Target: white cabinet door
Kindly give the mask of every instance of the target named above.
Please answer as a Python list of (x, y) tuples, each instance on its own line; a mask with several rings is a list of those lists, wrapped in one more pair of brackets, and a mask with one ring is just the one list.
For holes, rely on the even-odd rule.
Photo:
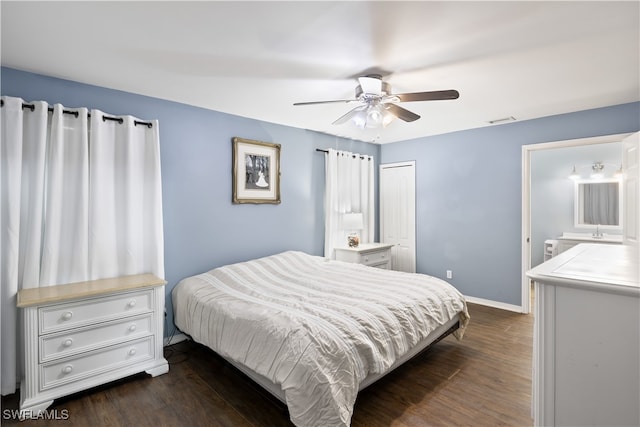
[(400, 271), (411, 272), (416, 272), (415, 221), (415, 162), (408, 162), (380, 165), (380, 196), (380, 230), (381, 242), (394, 245), (392, 249), (392, 269)]
[(624, 226), (624, 243), (638, 247), (639, 245), (640, 221), (640, 177), (639, 162), (640, 164), (639, 134), (635, 133), (626, 138), (623, 142), (623, 168), (625, 175), (623, 184), (624, 204), (624, 216), (623, 220)]

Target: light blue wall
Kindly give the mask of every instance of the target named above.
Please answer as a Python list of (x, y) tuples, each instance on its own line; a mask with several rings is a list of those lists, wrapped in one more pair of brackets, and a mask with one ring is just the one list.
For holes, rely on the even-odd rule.
[[(162, 171), (165, 262), (168, 321), (172, 326), (171, 290), (180, 279), (225, 264), (271, 254), (291, 249), (322, 256), (324, 243), (323, 210), (324, 170), (324, 155), (315, 149), (337, 148), (375, 156), (377, 169), (380, 149), (377, 145), (338, 138), (314, 132), (254, 120), (163, 100), (24, 72), (6, 68), (1, 68), (1, 95), (21, 97), (26, 101), (43, 100), (51, 104), (60, 103), (68, 107), (96, 108), (110, 114), (131, 114), (140, 119), (159, 119)], [(281, 144), (281, 205), (232, 205), (231, 140), (234, 136)]]
[(452, 270), (454, 277), (450, 281), (465, 295), (516, 305), (521, 305), (521, 145), (639, 131), (640, 127), (640, 102), (628, 104), (446, 134), (382, 145), (381, 163), (416, 160), (416, 215), (417, 271), (444, 278), (446, 270)]
[[(67, 106), (97, 108), (111, 114), (129, 114), (145, 119), (158, 119), (160, 124), (163, 188), (163, 204), (168, 313), (171, 317), (170, 291), (180, 279), (225, 264), (294, 248), (319, 255), (323, 252), (322, 197), (324, 186), (324, 157), (314, 149), (337, 148), (373, 155), (385, 163), (416, 159), (417, 201), (417, 270), (443, 278), (447, 269), (453, 270), (452, 283), (467, 295), (516, 305), (520, 305), (521, 145), (640, 130), (640, 103), (636, 103), (454, 133), (379, 146), (239, 117), (168, 101), (9, 69), (1, 68), (0, 93), (29, 100), (42, 100)], [(231, 139), (235, 136), (282, 144), (282, 205), (232, 205), (231, 200)]]
[[(574, 165), (584, 178), (588, 178), (591, 164), (600, 160), (605, 166), (606, 178), (611, 178), (621, 164), (622, 158), (622, 142), (550, 149), (531, 152), (531, 266), (533, 267), (543, 262), (544, 240), (557, 238), (564, 232), (593, 232), (587, 229), (574, 227), (574, 181), (568, 178)], [(622, 234), (621, 231), (605, 230), (610, 234)]]

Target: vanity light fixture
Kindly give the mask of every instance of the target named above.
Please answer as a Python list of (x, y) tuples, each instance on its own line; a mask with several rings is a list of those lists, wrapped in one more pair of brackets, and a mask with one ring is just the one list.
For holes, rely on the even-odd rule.
[[(605, 170), (607, 165), (609, 165), (610, 169), (616, 168), (614, 164), (605, 164), (601, 162), (595, 162), (590, 165), (583, 165), (575, 166), (574, 164), (572, 171), (568, 177), (573, 180), (578, 180), (584, 177), (577, 171), (588, 168), (590, 169), (589, 178), (594, 179), (600, 179), (605, 178)], [(608, 173), (614, 178), (621, 178), (623, 175), (623, 168), (621, 164), (620, 167), (613, 173)]]
[(591, 178), (596, 179), (602, 178), (604, 174), (604, 164), (600, 163), (601, 162), (597, 162), (592, 165), (592, 169)]
[(569, 176), (570, 179), (576, 180), (580, 178), (580, 175), (577, 173), (575, 165), (574, 164), (571, 174)]
[(619, 170), (618, 168), (614, 174), (614, 177), (618, 178), (622, 178), (624, 174), (623, 168), (621, 163)]

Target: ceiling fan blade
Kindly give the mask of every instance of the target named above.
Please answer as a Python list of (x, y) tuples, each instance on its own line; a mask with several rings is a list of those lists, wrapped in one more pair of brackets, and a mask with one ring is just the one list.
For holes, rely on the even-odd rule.
[(402, 102), (426, 101), (437, 100), (444, 100), (457, 99), (459, 96), (459, 92), (456, 90), (443, 90), (441, 91), (437, 91), (421, 92), (398, 94), (393, 94), (393, 96), (398, 98)]
[(359, 83), (362, 90), (362, 93), (380, 96), (382, 93), (382, 80), (377, 76), (373, 77), (369, 76), (363, 76), (358, 78)]
[(390, 104), (385, 104), (385, 108), (394, 115), (402, 120), (406, 122), (411, 122), (416, 120), (420, 118), (420, 116), (414, 113), (395, 104), (389, 103)]
[(309, 105), (323, 104), (330, 103), (343, 103), (356, 102), (359, 100), (353, 99), (350, 99), (346, 100), (336, 100), (322, 101), (302, 102), (298, 102), (293, 104), (294, 106)]
[(336, 125), (337, 125), (345, 123), (352, 119), (355, 115), (361, 111), (365, 110), (367, 107), (366, 105), (362, 105), (357, 107), (356, 107), (351, 110), (342, 116), (340, 117), (331, 124)]

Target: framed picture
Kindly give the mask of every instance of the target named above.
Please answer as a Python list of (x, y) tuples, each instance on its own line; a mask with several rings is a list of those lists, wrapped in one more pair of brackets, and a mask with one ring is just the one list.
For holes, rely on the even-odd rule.
[(280, 144), (257, 141), (235, 137), (232, 139), (233, 147), (233, 204), (245, 203), (264, 204), (280, 204)]

